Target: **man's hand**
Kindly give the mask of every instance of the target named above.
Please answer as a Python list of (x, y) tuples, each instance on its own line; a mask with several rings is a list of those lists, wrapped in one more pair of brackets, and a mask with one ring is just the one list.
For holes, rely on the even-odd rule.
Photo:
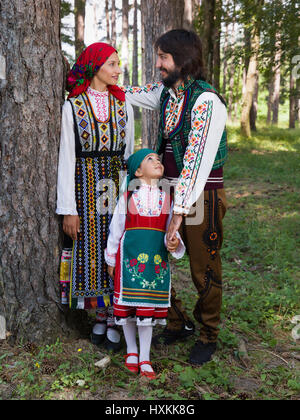
[(80, 231), (80, 221), (79, 216), (65, 215), (63, 219), (63, 229), (64, 233), (65, 233), (74, 240), (77, 240), (77, 235)]
[(180, 242), (178, 237), (175, 237), (175, 239), (171, 241), (167, 241), (167, 248), (170, 253), (174, 253), (177, 249), (179, 245)]
[(183, 218), (183, 216), (175, 214), (173, 214), (168, 230), (167, 235), (167, 242), (172, 241), (176, 238), (176, 233), (179, 229), (181, 225)]
[(115, 272), (115, 267), (109, 266), (108, 265), (108, 270), (107, 270), (110, 277), (114, 280)]

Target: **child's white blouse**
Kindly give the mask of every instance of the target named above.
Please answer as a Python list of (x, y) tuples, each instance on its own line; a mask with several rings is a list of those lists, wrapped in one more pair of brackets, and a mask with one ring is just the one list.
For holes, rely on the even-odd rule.
[[(105, 259), (107, 264), (114, 267), (116, 264), (116, 257), (121, 239), (125, 231), (127, 204), (124, 194), (122, 195), (115, 209), (114, 214), (109, 229), (109, 235), (107, 245), (105, 252)], [(156, 217), (160, 216), (166, 194), (163, 191), (163, 199), (161, 204), (160, 200), (161, 192), (157, 186), (150, 186), (146, 184), (142, 184), (140, 188), (135, 190), (132, 196), (139, 214), (142, 216), (152, 217)], [(179, 233), (177, 231), (177, 236), (180, 240), (180, 244), (175, 252), (171, 254), (174, 258), (179, 259), (183, 257), (186, 249)], [(170, 213), (168, 218), (166, 230), (168, 229), (172, 218), (173, 208), (173, 203), (170, 209)], [(166, 244), (166, 234), (165, 236), (165, 246)]]

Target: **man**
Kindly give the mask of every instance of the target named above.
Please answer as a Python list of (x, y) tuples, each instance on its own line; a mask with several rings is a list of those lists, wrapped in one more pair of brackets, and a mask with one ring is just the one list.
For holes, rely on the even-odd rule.
[[(191, 275), (199, 296), (194, 312), (194, 317), (200, 324), (200, 339), (191, 350), (190, 359), (191, 364), (201, 365), (210, 360), (216, 349), (216, 343), (219, 331), (220, 314), (222, 299), (222, 277), (220, 252), (223, 236), (222, 220), (226, 211), (226, 201), (223, 183), (223, 166), (227, 157), (227, 150), (225, 125), (227, 116), (226, 107), (223, 99), (214, 88), (205, 82), (202, 57), (202, 46), (199, 38), (194, 32), (179, 29), (170, 31), (160, 37), (156, 43), (157, 58), (156, 67), (161, 71), (162, 83), (157, 83), (140, 88), (129, 87), (126, 91), (126, 99), (134, 105), (160, 111), (160, 120), (157, 149), (162, 158), (165, 169), (165, 178), (174, 188), (174, 214), (168, 232), (170, 240), (179, 229), (184, 240), (190, 260)], [(189, 320), (173, 288), (171, 306), (168, 316), (168, 326), (159, 337), (166, 345), (194, 334), (195, 325)], [(196, 207), (195, 217), (188, 216)]]

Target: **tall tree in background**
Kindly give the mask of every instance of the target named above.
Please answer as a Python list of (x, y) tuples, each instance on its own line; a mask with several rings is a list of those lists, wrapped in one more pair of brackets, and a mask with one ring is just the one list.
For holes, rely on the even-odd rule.
[[(168, 0), (141, 0), (142, 26), (142, 48), (143, 84), (160, 79), (159, 72), (155, 69), (156, 57), (156, 52), (154, 49), (154, 45), (157, 38), (168, 30), (174, 29), (182, 27), (183, 22), (182, 21), (184, 14), (185, 4), (185, 0), (172, 0), (172, 8)], [(143, 110), (142, 127), (142, 136), (143, 146), (148, 146), (155, 147), (156, 142), (157, 140), (156, 135), (158, 127), (158, 115), (150, 111)]]
[(209, 83), (213, 82), (214, 55), (214, 47), (215, 25), (216, 0), (202, 0), (201, 5), (201, 20), (202, 24), (200, 28), (200, 32), (203, 46), (203, 57), (205, 58), (204, 63), (206, 67), (206, 76)]
[(105, 8), (106, 26), (106, 34), (107, 32), (106, 39), (107, 43), (110, 43), (110, 38), (111, 40), (110, 33), (110, 24), (109, 7), (109, 0), (105, 0)]
[[(134, 0), (133, 5), (134, 10), (133, 11), (134, 15), (133, 24), (133, 41), (132, 62), (132, 85), (134, 86), (138, 86), (139, 84), (138, 62), (138, 53), (139, 49), (138, 34), (138, 1)], [(136, 119), (140, 119), (140, 110), (136, 107), (134, 107), (134, 114)]]
[(111, 43), (115, 48), (116, 46), (116, 7), (115, 0), (111, 0), (112, 7), (111, 12)]
[[(250, 20), (251, 24), (250, 31), (251, 31), (250, 42), (250, 55), (246, 78), (245, 89), (243, 96), (241, 116), (241, 133), (247, 137), (251, 137), (250, 117), (250, 113), (253, 101), (257, 79), (258, 59), (260, 39), (261, 12), (264, 0), (257, 0), (250, 5), (249, 0), (245, 0), (244, 4), (245, 10), (245, 19)], [(250, 11), (251, 15), (247, 16)]]
[(0, 55), (5, 57), (7, 83), (0, 86), (1, 161), (0, 166), (1, 181), (0, 224), (0, 314), (5, 317), (8, 330), (12, 333), (14, 338), (42, 342), (56, 339), (65, 324), (59, 308), (58, 276), (59, 258), (59, 225), (55, 214), (58, 143), (60, 135), (61, 106), (63, 99), (63, 60), (60, 43), (60, 0), (1, 0), (0, 29)]
[(129, 1), (127, 0), (122, 0), (122, 48), (121, 52), (122, 60), (123, 80), (123, 84), (125, 85), (129, 85), (130, 84), (129, 77), (129, 67), (128, 63), (129, 51), (129, 24), (128, 20), (129, 8)]
[(213, 59), (212, 80), (213, 86), (220, 92), (220, 81), (221, 59), (221, 53), (220, 49), (221, 45), (221, 29), (222, 7), (222, 0), (216, 0), (215, 7), (214, 25), (213, 30)]
[(84, 41), (85, 21), (85, 12), (86, 0), (75, 0), (74, 4), (75, 18), (75, 56), (78, 57), (84, 49), (85, 47)]

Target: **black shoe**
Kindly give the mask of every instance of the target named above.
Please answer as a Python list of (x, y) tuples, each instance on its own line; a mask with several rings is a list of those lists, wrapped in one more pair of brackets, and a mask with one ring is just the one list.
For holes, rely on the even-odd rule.
[(98, 346), (98, 345), (102, 344), (105, 339), (106, 335), (107, 334), (100, 334), (102, 335), (96, 334), (92, 332), (90, 336), (91, 343)]
[(206, 344), (201, 341), (198, 341), (192, 349), (189, 360), (191, 364), (198, 365), (200, 366), (206, 363), (211, 360), (213, 354), (215, 353), (216, 349), (216, 343), (208, 343)]
[[(97, 334), (92, 331), (92, 334), (91, 332), (90, 337), (91, 343), (98, 346), (102, 344), (106, 336), (106, 329), (104, 333), (105, 334)], [(106, 322), (98, 322), (98, 323), (94, 325), (98, 325), (97, 324), (105, 325), (106, 328)]]
[(156, 335), (153, 339), (153, 345), (156, 346), (160, 344), (170, 345), (171, 344), (177, 341), (183, 340), (193, 335), (195, 331), (195, 326), (191, 321), (187, 321), (182, 327), (180, 330), (170, 330), (166, 328), (164, 330), (161, 334)]
[[(115, 351), (115, 352), (120, 350), (121, 346), (121, 337), (120, 335), (120, 340), (118, 342), (114, 342), (112, 341), (106, 336), (104, 344), (106, 349), (106, 350), (111, 351)], [(111, 327), (109, 328), (118, 329), (115, 327)]]

